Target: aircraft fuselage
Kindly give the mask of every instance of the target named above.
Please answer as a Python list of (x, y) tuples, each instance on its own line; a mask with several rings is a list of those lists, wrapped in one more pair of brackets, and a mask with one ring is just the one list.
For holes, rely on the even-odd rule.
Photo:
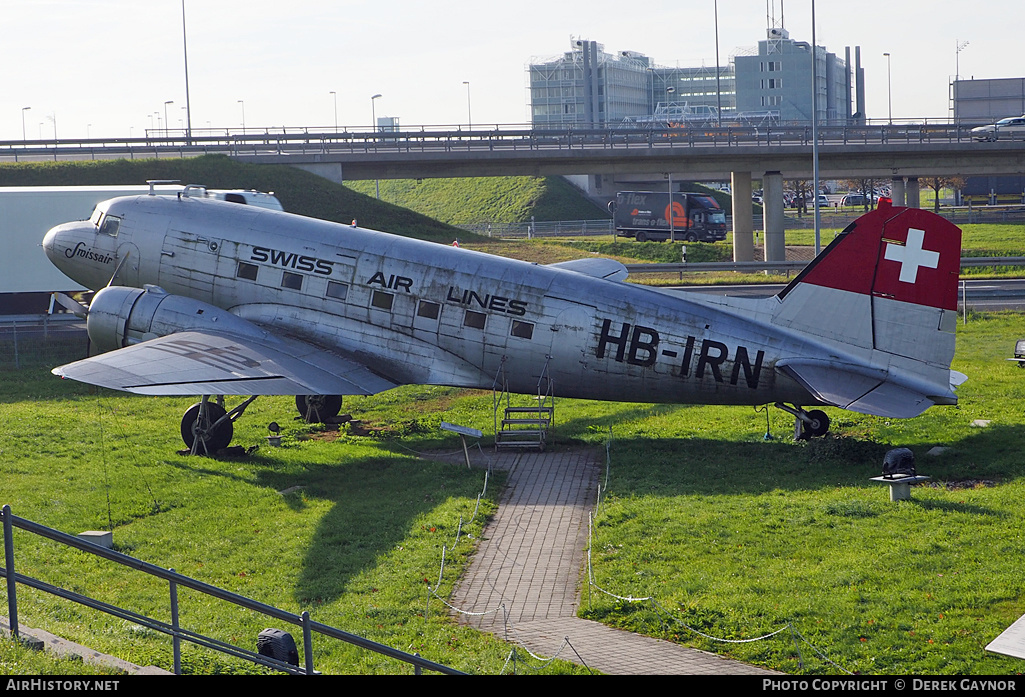
[[(780, 357), (798, 355), (853, 359), (808, 337), (782, 330), (767, 321), (778, 299), (720, 301), (715, 298), (666, 292), (471, 251), (293, 215), (213, 201), (142, 195), (102, 203), (101, 220), (58, 226), (43, 243), (50, 257), (69, 277), (94, 290), (112, 283), (137, 287), (152, 283), (169, 292), (221, 307), (253, 324), (358, 358), (373, 370), (399, 383), (437, 384), (491, 389), (501, 369), (513, 392), (533, 393), (545, 364), (558, 396), (641, 402), (756, 404), (782, 401), (806, 405), (819, 403), (803, 386), (774, 368)], [(101, 232), (106, 218), (118, 219), (113, 234)]]

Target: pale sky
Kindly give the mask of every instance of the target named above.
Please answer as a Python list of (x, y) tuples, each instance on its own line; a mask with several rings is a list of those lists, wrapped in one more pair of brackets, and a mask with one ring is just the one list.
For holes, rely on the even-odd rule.
[[(716, 64), (713, 0), (680, 0), (637, 3), (620, 0), (520, 0), (504, 3), (456, 0), (430, 2), (349, 0), (185, 0), (192, 128), (240, 128), (244, 109), (246, 127), (334, 127), (336, 91), (338, 126), (370, 127), (372, 95), (377, 94), (376, 115), (399, 117), (402, 127), (468, 123), (467, 86), (474, 125), (528, 123), (529, 117), (526, 67), (533, 58), (555, 58), (570, 48), (571, 37), (599, 41), (610, 54), (626, 49), (644, 53), (660, 65), (687, 67)], [(180, 128), (186, 113), (181, 0), (0, 0), (0, 140), (21, 140), (23, 115), (28, 139), (60, 137), (142, 136), (147, 128), (163, 127), (165, 103), (170, 128)], [(959, 75), (980, 78), (1025, 76), (1025, 52), (1018, 50), (1025, 9), (1020, 0), (991, 0), (979, 6), (941, 0), (817, 0), (817, 42), (842, 58), (846, 46), (860, 47), (866, 76), (868, 117), (887, 118), (887, 52), (891, 53), (893, 118), (945, 118), (948, 114), (948, 82), (955, 73), (958, 42), (969, 42), (959, 54)], [(811, 0), (718, 0), (720, 61), (724, 66), (739, 49), (753, 49), (765, 35), (769, 13), (780, 19), (794, 40), (811, 42)]]

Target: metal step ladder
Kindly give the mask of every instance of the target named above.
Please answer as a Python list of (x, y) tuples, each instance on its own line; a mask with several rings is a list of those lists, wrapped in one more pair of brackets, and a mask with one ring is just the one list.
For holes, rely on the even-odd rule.
[[(530, 395), (534, 404), (513, 406), (504, 369), (504, 358), (493, 388), (494, 399), (495, 449), (536, 449), (544, 452), (549, 440), (549, 434), (554, 425), (555, 403), (552, 381), (548, 373), (549, 355), (537, 383), (537, 396)], [(499, 422), (499, 411), (503, 416)]]

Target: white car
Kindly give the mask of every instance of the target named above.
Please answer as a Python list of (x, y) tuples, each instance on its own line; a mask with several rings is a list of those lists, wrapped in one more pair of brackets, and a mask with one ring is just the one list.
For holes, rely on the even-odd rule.
[(1002, 119), (994, 124), (973, 128), (971, 131), (972, 139), (978, 141), (994, 141), (1002, 138), (1006, 139), (1025, 138), (1025, 115), (1018, 117), (1014, 117)]

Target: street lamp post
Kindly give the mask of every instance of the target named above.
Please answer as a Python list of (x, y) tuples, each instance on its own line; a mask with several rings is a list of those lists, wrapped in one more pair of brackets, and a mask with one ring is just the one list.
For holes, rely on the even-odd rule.
[(184, 107), (186, 114), (185, 122), (186, 140), (188, 144), (191, 144), (192, 131), (191, 126), (191, 110), (188, 69), (187, 40), (187, 34), (185, 10), (185, 0), (182, 0), (183, 51), (186, 100), (186, 106)]
[(882, 53), (887, 59), (887, 74), (888, 96), (888, 117), (889, 125), (892, 125), (892, 99), (891, 76), (891, 54), (887, 52)]
[[(377, 129), (376, 112), (375, 104), (376, 100), (382, 96), (379, 92), (371, 97), (372, 113), (372, 131), (376, 133)], [(380, 198), (379, 179), (375, 179), (375, 194), (378, 201)]]
[(811, 89), (812, 103), (811, 113), (812, 119), (812, 136), (813, 180), (814, 220), (814, 252), (816, 257), (821, 253), (821, 212), (819, 202), (820, 173), (819, 167), (818, 130), (818, 112), (817, 108), (818, 86), (818, 68), (816, 34), (816, 23), (815, 0), (811, 1), (812, 62), (812, 85)]
[(174, 103), (172, 99), (164, 102), (164, 123), (165, 139), (169, 133), (169, 122), (167, 116), (167, 106)]
[(376, 94), (371, 97), (372, 111), (372, 131), (376, 132), (377, 128), (375, 100), (383, 96), (380, 94)]
[[(953, 104), (956, 110), (957, 98), (958, 100), (957, 88), (957, 84), (959, 81), (959, 56), (960, 52), (969, 45), (969, 41), (966, 40), (962, 42), (956, 40), (955, 49), (955, 71), (954, 84), (952, 85), (953, 95)], [(955, 110), (955, 118), (958, 114)]]
[(675, 233), (675, 224), (673, 187), (672, 172), (667, 173), (668, 183), (669, 202), (667, 209), (667, 216), (669, 220), (670, 234), (670, 242), (674, 244), (676, 240)]
[(236, 100), (241, 106), (241, 113), (242, 121), (241, 119), (242, 129), (243, 135), (245, 135), (246, 126), (245, 125), (245, 115), (244, 100)]
[(470, 97), (470, 81), (463, 81), (463, 84), (466, 85), (467, 97), (468, 128), (468, 130), (472, 130), (471, 100)]
[(26, 132), (25, 117), (25, 112), (31, 109), (31, 107), (22, 107), (22, 114), (23, 136), (23, 141), (27, 140)]
[(721, 72), (720, 67), (719, 44), (718, 18), (717, 5), (717, 0), (715, 0), (714, 5), (715, 44), (716, 48), (716, 83), (717, 105), (717, 126), (722, 127), (722, 115), (721, 91), (720, 76)]
[(961, 42), (956, 42), (956, 58), (955, 79), (956, 83), (959, 79), (959, 53), (970, 44), (968, 40)]
[(338, 128), (337, 103), (337, 95), (335, 91), (330, 91), (329, 94), (332, 95), (334, 102), (334, 130), (337, 134)]

